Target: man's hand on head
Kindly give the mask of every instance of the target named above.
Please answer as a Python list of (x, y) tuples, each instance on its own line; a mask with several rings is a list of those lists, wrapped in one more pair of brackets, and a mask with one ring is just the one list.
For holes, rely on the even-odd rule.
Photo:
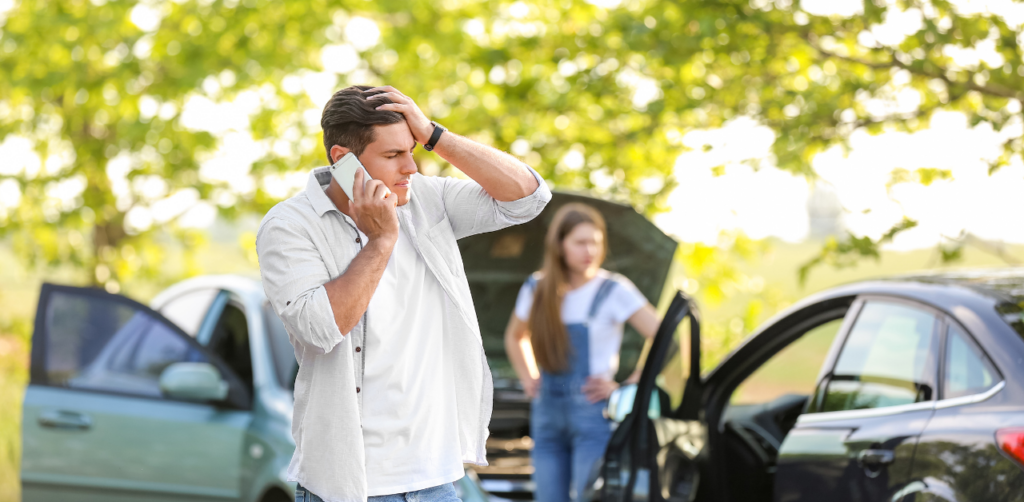
[[(512, 201), (521, 199), (536, 192), (540, 187), (541, 182), (529, 168), (519, 160), (506, 153), (491, 147), (453, 133), (442, 135), (432, 151), (468, 176), (497, 201)], [(382, 86), (363, 91), (369, 104), (378, 99), (381, 103), (376, 109), (401, 113), (415, 142), (425, 146), (429, 142), (435, 128), (412, 99), (391, 86)], [(393, 103), (385, 103), (385, 99)]]
[(434, 130), (434, 126), (412, 99), (391, 86), (374, 87), (362, 92), (373, 95), (368, 97), (367, 100), (379, 99), (383, 97), (390, 99), (392, 103), (383, 104), (375, 109), (398, 112), (403, 115), (416, 142), (422, 145), (428, 142)]

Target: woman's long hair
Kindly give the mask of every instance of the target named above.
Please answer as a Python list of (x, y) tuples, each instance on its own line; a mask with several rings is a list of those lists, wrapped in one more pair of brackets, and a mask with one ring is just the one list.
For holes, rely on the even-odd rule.
[[(590, 206), (579, 203), (568, 203), (557, 211), (545, 237), (545, 251), (540, 277), (535, 287), (533, 302), (528, 322), (534, 355), (538, 366), (545, 371), (556, 373), (567, 369), (570, 343), (561, 315), (562, 300), (568, 288), (568, 269), (564, 259), (563, 242), (567, 235), (579, 224), (590, 223), (606, 237), (606, 223), (599, 212)], [(606, 252), (602, 252), (598, 264), (604, 259)]]

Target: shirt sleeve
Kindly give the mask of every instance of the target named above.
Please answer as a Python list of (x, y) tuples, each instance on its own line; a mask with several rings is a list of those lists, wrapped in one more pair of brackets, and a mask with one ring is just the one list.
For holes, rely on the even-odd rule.
[(616, 285), (610, 293), (610, 297), (607, 302), (613, 320), (617, 323), (623, 323), (648, 303), (646, 298), (628, 278), (617, 274), (614, 278)]
[(533, 299), (533, 295), (536, 284), (531, 284), (532, 281), (528, 281), (523, 284), (518, 294), (514, 310), (515, 315), (521, 320), (528, 321), (532, 307)]
[(328, 353), (345, 338), (338, 327), (324, 286), (331, 278), (320, 254), (306, 233), (299, 228), (279, 218), (273, 218), (261, 224), (257, 233), (256, 247), (264, 290), (275, 311), (281, 319), (291, 337), (306, 347), (321, 353)]
[(522, 164), (538, 180), (538, 188), (532, 193), (515, 201), (499, 201), (490, 196), (476, 181), (448, 177), (442, 178), (433, 178), (431, 182), (438, 183), (446, 211), (456, 238), (461, 239), (468, 236), (494, 231), (514, 225), (525, 223), (539, 215), (552, 197), (550, 190), (545, 182), (538, 173), (526, 164)]

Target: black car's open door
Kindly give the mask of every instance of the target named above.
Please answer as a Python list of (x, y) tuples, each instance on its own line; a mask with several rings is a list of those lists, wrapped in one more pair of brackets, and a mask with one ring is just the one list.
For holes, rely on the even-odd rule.
[[(701, 385), (700, 374), (700, 332), (699, 319), (692, 301), (678, 292), (670, 306), (648, 352), (632, 409), (612, 436), (590, 498), (604, 502), (691, 501), (696, 497), (700, 478), (697, 459), (706, 441), (706, 428), (700, 420)], [(690, 335), (689, 351), (681, 350), (683, 337), (687, 331)]]

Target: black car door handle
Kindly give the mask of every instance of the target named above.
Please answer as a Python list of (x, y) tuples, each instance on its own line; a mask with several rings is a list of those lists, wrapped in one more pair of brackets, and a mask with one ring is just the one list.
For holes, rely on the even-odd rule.
[(41, 413), (38, 419), (38, 423), (44, 427), (60, 429), (85, 430), (90, 428), (92, 424), (92, 420), (89, 416), (76, 412), (57, 410), (59, 411), (48, 411)]
[(890, 464), (894, 461), (894, 453), (892, 450), (870, 449), (862, 450), (858, 455), (858, 461), (861, 466), (878, 466)]

